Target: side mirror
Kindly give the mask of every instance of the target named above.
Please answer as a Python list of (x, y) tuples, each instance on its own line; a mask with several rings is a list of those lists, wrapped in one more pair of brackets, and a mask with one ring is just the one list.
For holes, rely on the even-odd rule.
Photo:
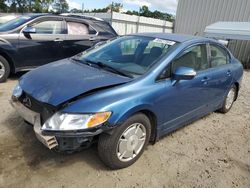
[(185, 67), (178, 67), (173, 74), (173, 79), (177, 81), (182, 80), (189, 80), (193, 79), (196, 75), (197, 74), (195, 70), (193, 68)]
[(36, 33), (36, 29), (30, 26), (28, 26), (24, 28), (22, 32), (25, 34)]

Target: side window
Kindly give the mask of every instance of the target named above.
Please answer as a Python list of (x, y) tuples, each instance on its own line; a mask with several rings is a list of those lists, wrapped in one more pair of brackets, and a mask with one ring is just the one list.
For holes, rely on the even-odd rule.
[(31, 27), (34, 27), (36, 29), (36, 33), (39, 34), (62, 34), (62, 22), (60, 21), (54, 21), (50, 20), (52, 21), (46, 21), (40, 22), (36, 24), (35, 24)]
[(188, 48), (175, 58), (175, 59), (172, 63), (172, 68), (173, 72), (179, 67), (188, 67), (192, 68), (197, 71), (205, 70), (205, 69), (209, 68), (208, 64), (207, 57), (206, 45), (204, 44), (200, 45), (193, 46)]
[(122, 55), (134, 55), (138, 46), (141, 41), (137, 39), (130, 39), (132, 40), (127, 40), (123, 42), (121, 42), (120, 46)]
[(229, 57), (227, 52), (222, 48), (218, 46), (214, 45), (210, 45), (211, 53), (211, 57), (210, 61), (211, 63), (211, 67), (215, 67), (227, 64)]
[(171, 77), (171, 67), (169, 64), (160, 75), (157, 79), (158, 80), (166, 79)]
[(82, 23), (74, 22), (67, 22), (67, 26), (68, 34), (71, 35), (87, 35), (89, 34), (89, 30), (88, 26)]

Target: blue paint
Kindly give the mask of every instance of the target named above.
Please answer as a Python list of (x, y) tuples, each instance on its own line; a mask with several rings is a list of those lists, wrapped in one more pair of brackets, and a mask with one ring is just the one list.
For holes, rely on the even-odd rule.
[[(42, 102), (57, 106), (75, 97), (98, 88), (113, 86), (105, 89), (99, 90), (75, 100), (62, 109), (61, 112), (74, 113), (87, 113), (107, 111), (112, 111), (112, 115), (108, 121), (111, 124), (115, 126), (120, 124), (133, 114), (145, 109), (155, 115), (157, 124), (157, 137), (174, 130), (203, 116), (221, 107), (227, 93), (232, 85), (241, 83), (243, 72), (242, 64), (225, 48), (214, 40), (199, 37), (165, 34), (145, 33), (136, 35), (142, 36), (159, 38), (179, 42), (172, 49), (143, 75), (135, 78), (129, 78), (85, 65), (74, 62), (72, 60), (66, 59), (50, 64), (41, 67), (28, 73), (21, 78), (20, 83), (22, 89), (36, 99)], [(177, 83), (173, 84), (176, 80), (169, 78), (161, 80), (156, 80), (160, 74), (172, 61), (176, 56), (186, 48), (195, 44), (216, 44), (227, 50), (230, 57), (229, 64), (214, 68), (209, 68), (205, 70), (197, 72), (197, 74), (192, 80), (179, 80)], [(209, 79), (204, 81), (204, 77)]]

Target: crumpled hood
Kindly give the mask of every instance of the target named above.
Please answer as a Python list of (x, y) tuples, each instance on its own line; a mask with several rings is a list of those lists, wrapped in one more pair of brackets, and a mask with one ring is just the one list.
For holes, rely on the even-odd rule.
[(132, 79), (111, 73), (104, 70), (88, 66), (84, 64), (77, 63), (72, 60), (68, 59), (64, 59), (59, 61), (42, 66), (25, 74), (20, 80), (20, 85), (23, 90), (37, 100), (41, 102), (47, 103), (56, 106), (82, 94), (91, 90), (123, 83), (127, 82)]

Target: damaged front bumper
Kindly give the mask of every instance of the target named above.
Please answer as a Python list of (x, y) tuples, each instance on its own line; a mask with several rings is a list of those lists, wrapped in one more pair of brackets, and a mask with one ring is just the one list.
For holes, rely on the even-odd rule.
[(90, 132), (66, 131), (68, 132), (59, 131), (53, 132), (55, 131), (42, 131), (41, 128), (41, 115), (38, 113), (31, 110), (22, 104), (20, 101), (16, 100), (10, 100), (10, 103), (14, 109), (18, 112), (18, 114), (22, 117), (28, 122), (33, 125), (33, 128), (36, 136), (39, 141), (44, 144), (47, 148), (51, 149), (55, 149), (59, 151), (62, 151), (71, 152), (85, 148), (90, 146), (92, 142), (94, 137), (99, 134), (102, 133), (102, 129), (97, 129)]

